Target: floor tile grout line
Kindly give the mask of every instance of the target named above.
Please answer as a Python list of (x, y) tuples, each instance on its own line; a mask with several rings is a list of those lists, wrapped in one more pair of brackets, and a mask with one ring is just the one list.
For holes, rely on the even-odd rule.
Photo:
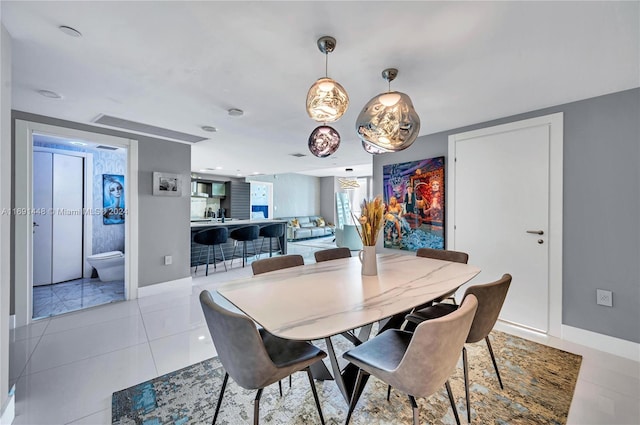
[(126, 350), (131, 348), (148, 344), (148, 341), (145, 341), (123, 347), (113, 350), (102, 352), (102, 353), (78, 359), (67, 363), (61, 364), (24, 375), (24, 377), (28, 376), (32, 376), (51, 371), (62, 367), (66, 367), (72, 365), (76, 363), (93, 359), (106, 355), (116, 353), (116, 352)]
[[(124, 315), (125, 316), (111, 318), (107, 320), (99, 321), (94, 323), (90, 323), (79, 326), (64, 329), (45, 334), (48, 335), (54, 335), (56, 334), (84, 328), (101, 324), (107, 324), (113, 321), (120, 320), (140, 314), (139, 310), (137, 313)], [(86, 309), (69, 312), (70, 314), (73, 313), (82, 314), (90, 309), (108, 306), (112, 303), (108, 303), (110, 304), (105, 304), (89, 307)], [(50, 318), (50, 324), (53, 320), (65, 318), (70, 316), (58, 316)], [(127, 300), (123, 302), (128, 302)]]
[(43, 330), (39, 337), (37, 337), (38, 339), (33, 349), (30, 353), (20, 373), (15, 379), (15, 383), (17, 384), (17, 382), (23, 377), (21, 376), (26, 376), (30, 374), (25, 374), (25, 373), (30, 363), (33, 356), (41, 342), (43, 338), (48, 327), (50, 326), (51, 320), (49, 320)]
[[(140, 308), (140, 306), (138, 302), (137, 301), (140, 316), (142, 321), (143, 328), (145, 333), (146, 341), (153, 363), (154, 368), (155, 372), (155, 376), (158, 377), (159, 375), (159, 370), (157, 362), (151, 345), (151, 341), (148, 334), (147, 325), (143, 314)], [(138, 297), (138, 299), (136, 301), (140, 299)]]

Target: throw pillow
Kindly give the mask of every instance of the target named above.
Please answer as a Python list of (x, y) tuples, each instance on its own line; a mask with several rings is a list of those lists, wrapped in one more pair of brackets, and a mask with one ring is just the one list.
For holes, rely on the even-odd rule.
[(292, 227), (296, 228), (300, 228), (300, 225), (298, 220), (297, 219), (293, 219), (292, 221), (291, 219), (291, 223)]
[(316, 224), (319, 227), (324, 227), (325, 225), (325, 220), (321, 217), (317, 219)]

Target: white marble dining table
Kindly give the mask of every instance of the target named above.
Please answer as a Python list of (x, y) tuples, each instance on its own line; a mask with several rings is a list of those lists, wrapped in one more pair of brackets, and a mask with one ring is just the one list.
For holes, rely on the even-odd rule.
[[(281, 338), (310, 341), (325, 338), (334, 378), (347, 403), (350, 398), (355, 376), (354, 371), (341, 370), (331, 340), (332, 336), (346, 333), (358, 328), (370, 329), (371, 324), (400, 314), (454, 291), (479, 273), (480, 269), (476, 266), (402, 254), (377, 254), (378, 274), (374, 276), (362, 276), (359, 257), (340, 259), (279, 270), (228, 283), (218, 288), (217, 292), (271, 333)], [(361, 333), (355, 343), (367, 339), (369, 335)]]

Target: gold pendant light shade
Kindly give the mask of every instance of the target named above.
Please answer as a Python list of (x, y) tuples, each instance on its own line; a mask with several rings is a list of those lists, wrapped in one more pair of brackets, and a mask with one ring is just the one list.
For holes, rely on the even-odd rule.
[[(380, 94), (371, 99), (363, 108), (356, 121), (356, 130), (363, 143), (363, 148), (370, 153), (381, 153), (373, 148), (389, 152), (401, 151), (409, 147), (418, 136), (420, 128), (420, 120), (408, 95), (400, 92), (389, 92)], [(389, 82), (393, 80), (397, 74), (397, 69), (388, 69), (383, 72), (383, 77)]]
[(306, 102), (306, 107), (309, 117), (318, 122), (326, 123), (330, 122), (334, 122), (341, 118), (347, 110), (349, 103), (349, 98), (344, 87), (334, 80), (328, 77), (328, 54), (334, 51), (336, 44), (336, 39), (330, 36), (323, 36), (317, 40), (318, 49), (325, 54), (325, 77), (318, 79), (311, 87), (308, 92)]
[(310, 88), (307, 95), (306, 107), (309, 117), (318, 122), (334, 122), (341, 118), (348, 108), (349, 98), (345, 89), (337, 82), (327, 77), (324, 77), (317, 80)]

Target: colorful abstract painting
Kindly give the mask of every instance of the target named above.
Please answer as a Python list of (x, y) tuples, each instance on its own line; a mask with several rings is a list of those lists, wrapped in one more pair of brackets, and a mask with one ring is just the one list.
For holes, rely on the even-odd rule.
[(444, 163), (445, 157), (434, 158), (383, 166), (383, 195), (387, 209), (384, 231), (384, 247), (389, 248), (401, 249), (413, 251), (423, 247), (438, 249), (444, 249), (445, 244), (444, 225), (445, 210)]

